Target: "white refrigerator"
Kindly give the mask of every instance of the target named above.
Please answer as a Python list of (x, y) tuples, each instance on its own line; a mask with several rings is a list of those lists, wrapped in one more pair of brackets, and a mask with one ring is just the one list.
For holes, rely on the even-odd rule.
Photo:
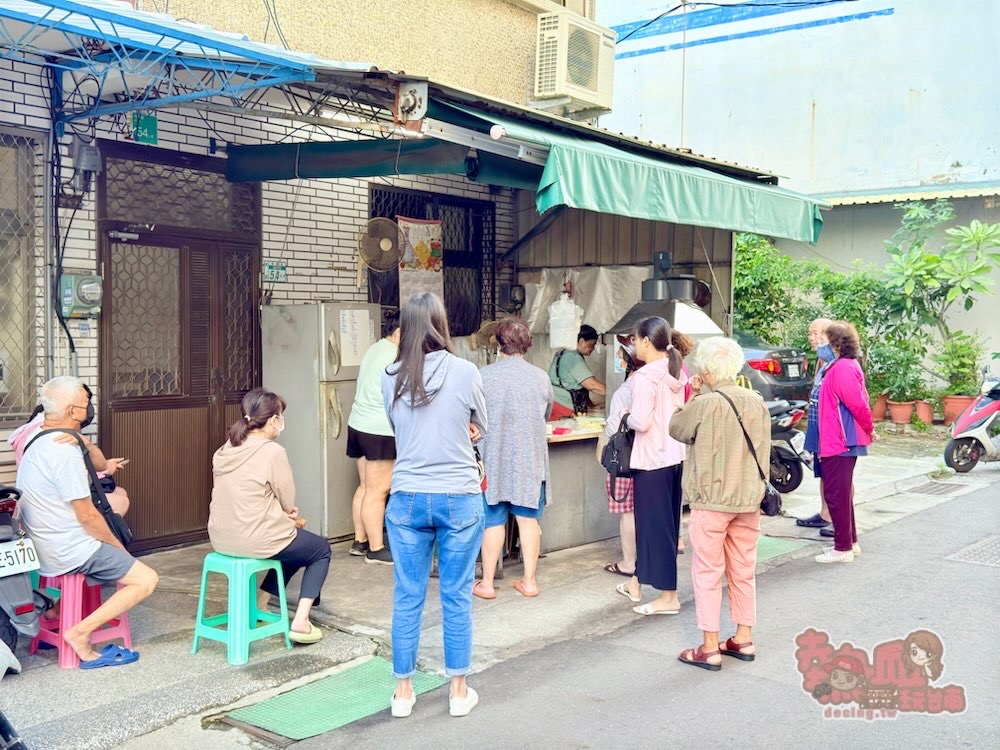
[(355, 461), (346, 457), (347, 423), (355, 394), (360, 362), (367, 349), (381, 337), (382, 312), (379, 304), (319, 302), (306, 304), (263, 306), (262, 311), (263, 385), (287, 400), (286, 426), (278, 441), (287, 449), (296, 484), (296, 503), (310, 530), (330, 538), (353, 535), (352, 499), (359, 482)]

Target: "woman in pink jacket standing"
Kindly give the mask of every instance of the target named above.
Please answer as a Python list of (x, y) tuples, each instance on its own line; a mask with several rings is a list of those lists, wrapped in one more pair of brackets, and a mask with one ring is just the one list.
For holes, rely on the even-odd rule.
[(816, 556), (815, 561), (822, 563), (848, 563), (854, 560), (857, 541), (853, 502), (853, 475), (858, 456), (867, 456), (867, 446), (879, 438), (875, 432), (864, 375), (857, 358), (860, 353), (859, 337), (853, 324), (838, 320), (827, 327), (826, 335), (836, 358), (824, 368), (818, 407), (820, 456), (825, 494), (834, 527), (834, 548)]
[(633, 471), (637, 558), (635, 576), (617, 587), (618, 592), (637, 605), (641, 600), (641, 584), (650, 585), (662, 592), (658, 598), (632, 609), (639, 615), (677, 614), (681, 609), (677, 595), (677, 559), (681, 509), (681, 466), (686, 454), (686, 447), (669, 435), (670, 420), (676, 408), (683, 405), (687, 376), (682, 373), (682, 358), (671, 342), (671, 327), (662, 317), (650, 317), (639, 321), (634, 333), (636, 355), (646, 364), (632, 376), (633, 394), (627, 425), (636, 432), (630, 464)]

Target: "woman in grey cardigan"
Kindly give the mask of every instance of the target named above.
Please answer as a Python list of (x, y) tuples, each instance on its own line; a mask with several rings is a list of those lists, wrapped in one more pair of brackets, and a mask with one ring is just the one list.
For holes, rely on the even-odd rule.
[(483, 578), (473, 587), (473, 594), (482, 599), (495, 599), (494, 576), (504, 543), (506, 522), (509, 515), (514, 515), (517, 520), (524, 567), (523, 577), (514, 582), (514, 588), (525, 597), (536, 597), (539, 592), (536, 576), (541, 534), (539, 521), (548, 498), (549, 466), (545, 424), (552, 410), (553, 392), (547, 373), (525, 361), (524, 356), (532, 344), (531, 332), (523, 319), (512, 317), (501, 321), (495, 334), (502, 359), (481, 370), (491, 429), (481, 444), (488, 482), (486, 494), (486, 525), (482, 545)]

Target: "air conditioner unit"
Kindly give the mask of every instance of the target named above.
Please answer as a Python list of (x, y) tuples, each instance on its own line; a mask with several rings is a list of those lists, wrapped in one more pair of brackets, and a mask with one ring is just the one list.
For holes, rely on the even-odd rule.
[(534, 96), (538, 100), (571, 98), (570, 110), (599, 109), (611, 110), (616, 38), (614, 32), (568, 11), (539, 14), (537, 18), (537, 39)]

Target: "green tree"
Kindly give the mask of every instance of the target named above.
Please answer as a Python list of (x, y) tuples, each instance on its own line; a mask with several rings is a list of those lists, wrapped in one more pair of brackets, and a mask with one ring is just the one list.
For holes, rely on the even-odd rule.
[(901, 322), (908, 322), (920, 328), (931, 328), (944, 342), (952, 336), (947, 315), (957, 302), (966, 310), (972, 309), (979, 295), (992, 294), (994, 281), (990, 276), (994, 266), (1000, 267), (1000, 253), (994, 251), (1000, 247), (1000, 224), (984, 224), (976, 219), (967, 225), (946, 229), (947, 240), (938, 251), (928, 249), (928, 242), (939, 228), (954, 218), (954, 211), (949, 201), (940, 199), (933, 203), (915, 202), (896, 206), (904, 212), (901, 226), (887, 243), (886, 250), (891, 258), (885, 269), (886, 284), (891, 292), (890, 313)]
[(735, 240), (734, 308), (733, 313), (735, 328), (770, 342), (780, 342), (782, 323), (791, 311), (790, 298), (799, 283), (796, 272), (796, 262), (780, 253), (766, 237), (749, 233), (738, 233)]

